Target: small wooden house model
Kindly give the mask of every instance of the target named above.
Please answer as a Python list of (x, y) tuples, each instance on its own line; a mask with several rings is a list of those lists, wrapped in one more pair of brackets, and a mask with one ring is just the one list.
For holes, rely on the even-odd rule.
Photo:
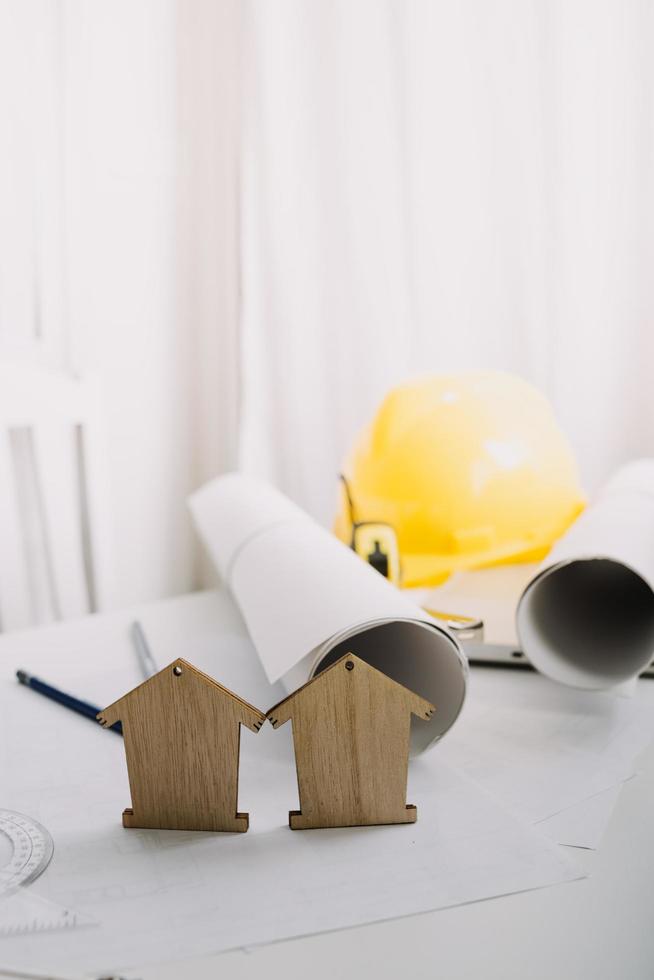
[(178, 659), (101, 712), (97, 719), (105, 728), (120, 720), (122, 725), (133, 807), (123, 810), (124, 827), (243, 832), (248, 830), (248, 814), (237, 812), (240, 729), (242, 724), (257, 733), (265, 720), (264, 714), (182, 659)]
[(269, 711), (267, 715), (275, 729), (292, 718), (300, 809), (289, 813), (290, 828), (298, 829), (416, 822), (417, 807), (406, 804), (406, 794), (411, 714), (428, 720), (436, 709), (431, 704), (354, 655), (348, 653)]

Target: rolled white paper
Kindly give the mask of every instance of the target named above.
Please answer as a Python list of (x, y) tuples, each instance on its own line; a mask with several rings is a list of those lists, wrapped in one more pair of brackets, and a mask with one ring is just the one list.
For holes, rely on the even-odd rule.
[(628, 464), (613, 476), (592, 506), (588, 508), (556, 544), (520, 598), (516, 615), (516, 626), (522, 649), (534, 666), (555, 680), (580, 688), (603, 689), (620, 685), (636, 677), (650, 661), (654, 653), (654, 460), (644, 459)]
[(189, 504), (197, 529), (216, 566), (238, 604), (270, 683), (281, 680), (290, 692), (346, 652), (352, 652), (434, 703), (437, 709), (430, 722), (416, 721), (412, 727), (412, 751), (419, 752), (442, 737), (455, 721), (465, 698), (467, 662), (455, 637), (293, 503), (268, 484), (234, 473), (215, 479), (191, 496)]

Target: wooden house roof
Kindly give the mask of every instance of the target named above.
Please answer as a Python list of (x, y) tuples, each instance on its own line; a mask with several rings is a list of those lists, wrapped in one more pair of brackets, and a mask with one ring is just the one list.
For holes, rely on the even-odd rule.
[[(302, 698), (305, 692), (312, 687), (312, 694), (317, 685), (329, 685), (334, 672), (344, 666), (348, 667), (348, 661), (352, 666), (347, 669), (355, 669), (366, 672), (372, 683), (379, 687), (386, 687), (389, 692), (403, 691), (407, 697), (407, 706), (412, 713), (423, 719), (430, 719), (436, 709), (430, 702), (413, 692), (370, 664), (353, 654), (347, 653), (334, 663), (315, 676), (287, 697), (265, 712), (267, 717), (275, 728), (284, 722), (292, 712), (292, 703), (297, 699)], [(284, 715), (284, 720), (279, 716)]]

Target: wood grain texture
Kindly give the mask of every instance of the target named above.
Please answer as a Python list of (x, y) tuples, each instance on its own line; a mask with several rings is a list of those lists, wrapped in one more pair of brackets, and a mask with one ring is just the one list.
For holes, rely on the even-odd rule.
[(237, 812), (240, 729), (241, 723), (256, 733), (265, 721), (265, 715), (183, 659), (178, 659), (100, 713), (97, 720), (105, 727), (122, 721), (132, 803), (123, 813), (124, 827), (244, 832), (248, 829), (248, 814)]
[(267, 716), (275, 729), (292, 719), (300, 805), (300, 811), (290, 811), (289, 822), (292, 829), (300, 829), (416, 822), (417, 808), (406, 804), (406, 795), (411, 714), (426, 720), (436, 711), (433, 705), (352, 654), (347, 654), (268, 712)]

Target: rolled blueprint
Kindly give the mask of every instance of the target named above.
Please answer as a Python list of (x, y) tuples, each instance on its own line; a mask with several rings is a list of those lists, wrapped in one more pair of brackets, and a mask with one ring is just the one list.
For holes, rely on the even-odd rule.
[(270, 683), (281, 680), (289, 693), (347, 652), (354, 653), (437, 706), (433, 719), (412, 724), (412, 752), (418, 753), (441, 738), (458, 717), (466, 693), (467, 663), (458, 643), (448, 631), (287, 498), (267, 484), (235, 473), (217, 478), (192, 495), (189, 504), (197, 529), (216, 567), (237, 601)]
[(598, 497), (555, 545), (535, 577), (523, 592), (517, 608), (516, 625), (522, 649), (534, 666), (557, 681), (580, 688), (601, 689), (617, 686), (637, 676), (654, 656), (654, 460), (644, 459), (626, 465), (613, 476)]

